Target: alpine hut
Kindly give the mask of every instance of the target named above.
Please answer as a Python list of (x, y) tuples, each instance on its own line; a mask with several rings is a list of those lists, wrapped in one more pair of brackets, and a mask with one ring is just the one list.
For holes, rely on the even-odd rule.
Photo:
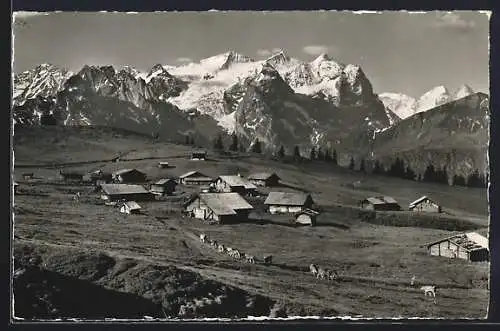
[(101, 199), (107, 201), (117, 201), (121, 200), (130, 201), (147, 201), (154, 200), (154, 195), (146, 190), (143, 186), (139, 185), (123, 184), (102, 184), (101, 187), (102, 192)]
[(166, 179), (161, 179), (158, 181), (152, 184), (150, 190), (153, 194), (162, 195), (168, 195), (172, 194), (175, 190), (177, 183), (173, 178), (170, 178)]
[(213, 179), (198, 171), (190, 171), (180, 176), (179, 177), (179, 184), (188, 185), (210, 185), (213, 181)]
[(302, 211), (301, 211), (296, 214), (295, 224), (298, 225), (307, 225), (314, 226), (316, 223), (316, 218), (318, 214), (319, 216), (319, 212), (316, 211), (311, 209), (306, 209)]
[(360, 204), (363, 209), (378, 211), (400, 211), (401, 207), (394, 198), (387, 196), (379, 196), (375, 197), (371, 197), (361, 201)]
[(196, 218), (212, 223), (220, 223), (218, 224), (232, 223), (246, 220), (253, 207), (237, 193), (231, 192), (229, 193), (201, 193), (193, 197), (185, 206), (186, 211)]
[(137, 202), (133, 201), (129, 201), (125, 202), (121, 205), (120, 210), (121, 213), (132, 214), (137, 214), (140, 212), (141, 208), (141, 207)]
[(239, 193), (243, 195), (256, 195), (256, 191), (257, 187), (248, 180), (238, 175), (224, 175), (218, 177), (215, 182), (216, 187), (219, 192), (235, 192)]
[(440, 205), (433, 201), (428, 197), (427, 196), (423, 196), (418, 199), (414, 201), (409, 204), (409, 209), (410, 211), (421, 212), (430, 212), (441, 213), (442, 209)]
[(307, 208), (311, 208), (314, 202), (310, 194), (294, 192), (295, 193), (285, 192), (270, 192), (266, 199), (264, 203), (268, 208), (268, 209), (271, 214), (282, 213), (297, 213)]
[(265, 172), (261, 172), (259, 173), (255, 173), (251, 174), (247, 177), (249, 181), (255, 185), (260, 186), (270, 187), (279, 185), (280, 177), (274, 173)]
[(489, 261), (489, 245), (488, 234), (483, 231), (483, 233), (475, 232), (464, 233), (445, 238), (426, 244), (429, 254), (433, 256), (441, 256), (451, 258), (458, 258), (470, 261)]
[(142, 183), (146, 182), (147, 177), (146, 174), (136, 169), (120, 169), (122, 170), (115, 171), (112, 175), (113, 181), (117, 183)]
[(208, 153), (204, 150), (200, 150), (196, 151), (193, 151), (191, 156), (191, 160), (206, 160), (207, 154)]

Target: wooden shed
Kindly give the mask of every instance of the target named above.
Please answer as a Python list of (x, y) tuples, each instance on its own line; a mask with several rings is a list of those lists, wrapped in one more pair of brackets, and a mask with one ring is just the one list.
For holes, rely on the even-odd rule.
[(316, 218), (318, 214), (319, 216), (319, 212), (316, 211), (311, 209), (306, 209), (302, 211), (297, 213), (296, 216), (295, 224), (298, 225), (305, 225), (314, 226), (316, 223)]
[(113, 180), (117, 183), (142, 183), (146, 182), (147, 177), (146, 174), (136, 169), (120, 169), (122, 170), (115, 171), (112, 175)]
[(191, 160), (206, 160), (207, 156), (207, 152), (204, 150), (196, 150), (198, 151), (193, 151), (191, 155)]
[(180, 176), (179, 177), (179, 184), (188, 185), (209, 185), (213, 182), (213, 178), (210, 177), (198, 171), (190, 171)]
[(107, 201), (116, 201), (120, 200), (131, 201), (147, 201), (154, 200), (154, 195), (148, 191), (141, 185), (119, 184), (102, 184), (101, 187), (102, 192), (101, 199)]
[(169, 162), (165, 161), (161, 161), (159, 162), (158, 163), (158, 167), (161, 168), (169, 168)]
[(272, 214), (281, 213), (297, 213), (304, 210), (308, 208), (310, 209), (314, 203), (314, 202), (310, 194), (294, 192), (293, 193), (287, 192), (270, 192), (266, 199), (264, 203), (268, 207), (268, 211)]
[(246, 200), (237, 193), (232, 192), (230, 193), (202, 193), (195, 196), (185, 205), (186, 211), (192, 215), (190, 216), (212, 223), (217, 223), (224, 224), (245, 221), (253, 208)]
[(264, 172), (260, 172), (262, 173), (255, 173), (251, 174), (247, 177), (249, 181), (255, 185), (260, 186), (270, 187), (279, 185), (280, 177), (274, 173)]
[(235, 192), (239, 193), (243, 195), (256, 195), (256, 191), (257, 187), (248, 180), (238, 175), (224, 175), (218, 177), (215, 182), (216, 187), (219, 192)]
[(168, 195), (172, 194), (175, 190), (177, 183), (174, 178), (169, 178), (167, 179), (161, 179), (151, 185), (150, 191), (155, 194), (159, 195), (163, 195), (167, 194)]
[(423, 196), (418, 199), (414, 201), (409, 204), (409, 209), (410, 211), (419, 212), (428, 212), (441, 213), (442, 209), (440, 205), (433, 201), (428, 197), (427, 196)]
[(379, 196), (375, 197), (371, 197), (361, 201), (360, 205), (363, 209), (379, 211), (400, 211), (401, 207), (394, 198), (387, 196)]
[(433, 256), (441, 256), (451, 258), (458, 258), (470, 261), (489, 261), (489, 241), (487, 235), (474, 232), (460, 234), (445, 238), (426, 244), (429, 254)]
[(131, 214), (135, 214), (140, 213), (141, 207), (137, 202), (133, 201), (127, 201), (121, 205), (120, 210), (121, 213)]

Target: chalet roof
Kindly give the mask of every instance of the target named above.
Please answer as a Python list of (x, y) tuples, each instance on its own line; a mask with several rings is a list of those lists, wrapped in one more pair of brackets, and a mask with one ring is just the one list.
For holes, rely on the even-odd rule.
[(165, 179), (161, 179), (154, 183), (154, 185), (164, 185), (168, 183), (169, 182), (175, 182), (175, 180), (171, 178), (163, 178)]
[(411, 208), (415, 206), (428, 199), (430, 201), (435, 202), (433, 201), (427, 196), (423, 196), (418, 199), (410, 203), (409, 206)]
[(127, 207), (130, 210), (137, 210), (141, 209), (141, 207), (137, 202), (133, 201), (128, 201), (123, 203), (123, 206)]
[(59, 172), (62, 176), (69, 175), (83, 176), (83, 173), (76, 171), (70, 171), (72, 170), (66, 171), (60, 170), (60, 172)]
[(157, 163), (162, 164), (167, 164), (168, 166), (169, 162), (167, 161), (160, 161)]
[(428, 247), (445, 241), (449, 241), (453, 243), (470, 252), (476, 250), (485, 248), (489, 250), (489, 242), (488, 238), (476, 232), (465, 233), (457, 234), (453, 236), (444, 238), (430, 243), (426, 244)]
[(257, 173), (249, 174), (248, 179), (259, 180), (266, 180), (274, 176), (278, 177), (278, 179), (280, 179), (278, 175), (276, 173), (265, 172), (261, 172)]
[(277, 205), (298, 206), (304, 206), (307, 200), (310, 195), (305, 193), (301, 193), (295, 192), (294, 193), (288, 192), (270, 192), (265, 201), (264, 204), (269, 205)]
[(135, 172), (139, 173), (144, 174), (144, 173), (136, 169), (122, 169), (118, 170), (114, 172), (113, 173), (114, 176), (118, 176), (126, 173)]
[(196, 150), (191, 152), (193, 153), (191, 154), (207, 154), (207, 151), (205, 150)]
[(387, 196), (380, 196), (376, 197), (370, 197), (365, 200), (369, 202), (374, 205), (387, 204), (397, 204), (397, 202), (394, 198)]
[(134, 194), (142, 194), (149, 193), (144, 187), (140, 185), (118, 184), (102, 184), (101, 187), (104, 192), (105, 193), (109, 195), (113, 195)]
[(237, 210), (248, 210), (253, 209), (253, 206), (251, 205), (237, 193), (233, 192), (229, 193), (203, 193), (199, 194), (199, 198), (217, 215), (235, 215)]
[(193, 177), (191, 176), (195, 175), (195, 177), (200, 177), (209, 178), (209, 177), (202, 173), (198, 171), (190, 171), (184, 174), (179, 176), (179, 178), (183, 179), (189, 177)]
[(219, 178), (230, 186), (232, 187), (239, 186), (243, 187), (246, 189), (256, 189), (257, 187), (246, 179), (236, 175), (224, 175), (217, 178)]

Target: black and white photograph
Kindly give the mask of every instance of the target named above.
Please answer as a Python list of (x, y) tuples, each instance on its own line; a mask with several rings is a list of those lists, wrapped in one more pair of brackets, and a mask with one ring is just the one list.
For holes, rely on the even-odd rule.
[(11, 176), (11, 320), (16, 321), (259, 321), (313, 319), (365, 320), (374, 319), (486, 319), (490, 302), (489, 171), (490, 110), (489, 31), (491, 11), (177, 11), (175, 12), (49, 12), (17, 11), (12, 13)]

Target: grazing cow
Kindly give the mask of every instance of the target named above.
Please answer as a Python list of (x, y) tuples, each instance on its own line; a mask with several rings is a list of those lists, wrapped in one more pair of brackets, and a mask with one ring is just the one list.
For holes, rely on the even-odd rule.
[(210, 240), (210, 246), (214, 247), (214, 248), (218, 247), (218, 244), (216, 240)]
[(225, 248), (223, 244), (219, 244), (218, 246), (218, 250), (220, 253), (224, 253), (225, 252)]
[(410, 285), (413, 286), (414, 286), (415, 281), (416, 277), (414, 274), (411, 279)]
[(420, 288), (423, 292), (424, 291), (425, 296), (430, 295), (428, 296), (436, 297), (436, 286), (423, 286)]
[(226, 253), (231, 256), (233, 249), (230, 247), (226, 247), (225, 250)]
[(315, 276), (317, 276), (318, 272), (318, 266), (314, 264), (311, 264), (309, 267), (310, 272)]
[(250, 263), (255, 264), (255, 260), (253, 256), (249, 255), (246, 255), (246, 262)]
[(241, 256), (240, 252), (236, 249), (235, 249), (230, 253), (232, 253), (231, 256), (238, 259), (242, 257)]
[(267, 255), (265, 256), (264, 256), (263, 260), (265, 264), (270, 264), (272, 263), (272, 259), (273, 259), (272, 255)]
[(316, 278), (323, 279), (327, 278), (327, 275), (325, 269), (324, 269), (320, 267), (317, 269), (317, 273)]
[(206, 234), (200, 234), (200, 240), (202, 243), (206, 243), (208, 239), (208, 238)]
[(338, 278), (338, 274), (334, 271), (327, 269), (325, 270), (327, 278), (327, 279), (332, 280), (334, 280)]

